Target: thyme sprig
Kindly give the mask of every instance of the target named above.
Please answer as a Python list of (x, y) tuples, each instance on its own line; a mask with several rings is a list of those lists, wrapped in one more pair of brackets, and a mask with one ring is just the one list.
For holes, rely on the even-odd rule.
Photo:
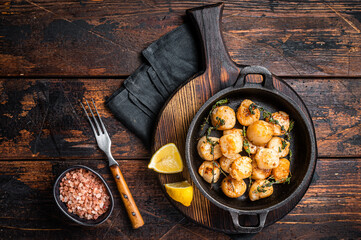
[(290, 148), (289, 153), (289, 161), (291, 161), (292, 155), (292, 150)]
[(292, 120), (290, 120), (289, 128), (287, 132), (286, 130), (285, 137), (285, 139), (289, 141), (291, 140), (291, 137), (290, 133), (294, 127), (295, 122)]
[(250, 157), (251, 152), (250, 151), (250, 146), (248, 140), (246, 138), (246, 130), (244, 125), (243, 128), (242, 134), (244, 138), (244, 143), (243, 143), (245, 151), (247, 152)]
[(212, 167), (212, 177), (211, 186), (210, 188), (211, 190), (214, 182), (215, 174), (214, 168), (215, 169), (216, 162), (214, 160), (214, 156), (213, 154)]
[(249, 176), (249, 181), (248, 188), (250, 188), (252, 184), (253, 181), (252, 176), (253, 175)]
[[(284, 150), (286, 148), (287, 144), (287, 142), (283, 140), (282, 141), (282, 150)], [(281, 151), (280, 150), (280, 152), (281, 152)]]
[(284, 130), (284, 127), (280, 125), (279, 121), (273, 118), (272, 114), (269, 112), (265, 110), (263, 110), (263, 115), (264, 119), (267, 119), (268, 121), (268, 122), (276, 124), (281, 126), (281, 130), (283, 128)]
[(242, 131), (244, 139), (246, 136), (246, 130), (244, 125), (243, 127), (243, 131)]
[(210, 136), (212, 130), (216, 130), (221, 126), (225, 124), (225, 120), (218, 117), (215, 118), (219, 121), (215, 127), (212, 126), (208, 128), (206, 132), (206, 136), (207, 142), (211, 144), (211, 156), (212, 154), (214, 158), (214, 147), (218, 144), (220, 143), (216, 141), (212, 141), (209, 136)]
[(249, 143), (247, 139), (244, 139), (244, 147), (248, 147), (246, 148), (244, 148), (247, 153), (249, 156), (250, 157), (251, 152), (250, 151), (250, 147)]
[(273, 176), (271, 176), (267, 179), (266, 180), (262, 185), (257, 187), (256, 191), (254, 191), (254, 193), (261, 192), (259, 193), (263, 193), (267, 191), (265, 188), (270, 187), (275, 184), (290, 184), (291, 176), (292, 178), (291, 172), (290, 175), (285, 179), (281, 179), (280, 181), (276, 181)]
[(253, 103), (251, 104), (250, 104), (249, 108), (248, 108), (251, 114), (254, 115), (255, 114), (254, 110), (257, 109), (261, 110), (259, 111), (264, 111), (264, 108), (259, 106), (254, 103)]
[(273, 184), (274, 183), (267, 180), (260, 186), (258, 186), (256, 191), (262, 193), (266, 192), (267, 190), (265, 188), (271, 187)]

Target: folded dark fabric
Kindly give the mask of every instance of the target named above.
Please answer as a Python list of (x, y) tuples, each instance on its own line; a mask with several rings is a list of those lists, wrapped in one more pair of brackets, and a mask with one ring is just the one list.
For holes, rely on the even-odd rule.
[(161, 38), (152, 44), (142, 52), (145, 57), (153, 68), (170, 94), (177, 89), (184, 81), (188, 79), (200, 70), (200, 48), (198, 44), (197, 38), (192, 26), (184, 24)]
[(146, 60), (134, 73), (125, 80), (123, 86), (119, 89), (110, 97), (106, 101), (106, 105), (123, 124), (140, 138), (146, 146), (150, 146), (154, 125), (158, 115), (165, 102), (175, 90), (187, 80), (201, 70), (200, 62), (200, 48), (198, 44), (197, 37), (190, 24), (185, 24), (165, 35), (145, 49), (142, 53)]

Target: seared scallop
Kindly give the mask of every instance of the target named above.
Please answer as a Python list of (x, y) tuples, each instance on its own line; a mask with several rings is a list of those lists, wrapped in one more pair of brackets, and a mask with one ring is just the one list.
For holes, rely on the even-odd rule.
[(220, 176), (220, 171), (218, 162), (214, 161), (215, 162), (208, 161), (204, 161), (200, 167), (199, 168), (198, 172), (203, 178), (203, 179), (209, 183), (216, 183), (218, 180)]
[(241, 157), (241, 155), (240, 154), (236, 154), (230, 157), (231, 158), (223, 156), (222, 156), (219, 161), (220, 165), (221, 168), (224, 172), (229, 173), (229, 171), (230, 167), (234, 160)]
[(235, 179), (239, 181), (252, 175), (252, 166), (251, 164), (252, 160), (248, 157), (240, 157), (233, 161), (229, 170), (230, 176)]
[(242, 151), (243, 144), (242, 139), (242, 137), (237, 134), (229, 134), (223, 136), (219, 139), (219, 143), (221, 151), (222, 154), (227, 157), (231, 157), (236, 154)]
[(268, 148), (275, 150), (278, 154), (280, 158), (283, 157), (287, 156), (289, 152), (290, 143), (287, 141), (279, 137), (274, 137), (268, 142), (267, 147)]
[(255, 108), (252, 109), (252, 113), (250, 110), (250, 106), (253, 102), (251, 100), (247, 99), (245, 99), (241, 104), (238, 109), (237, 112), (237, 119), (241, 125), (245, 126), (249, 126), (260, 118), (260, 113), (259, 109)]
[(258, 167), (262, 169), (271, 169), (276, 168), (279, 164), (279, 159), (278, 154), (275, 150), (267, 148), (263, 148), (258, 150), (254, 158), (256, 160), (257, 164)]
[(243, 140), (243, 131), (242, 129), (232, 128), (233, 129), (225, 130), (223, 131), (223, 135), (236, 134), (240, 135), (242, 138)]
[(262, 147), (260, 147), (255, 145), (250, 141), (246, 138), (244, 140), (243, 146), (246, 151), (248, 150), (246, 149), (249, 149), (249, 153), (251, 154), (255, 154), (258, 149)]
[(217, 127), (218, 130), (224, 130), (231, 129), (235, 126), (236, 120), (235, 113), (233, 109), (227, 106), (218, 106), (220, 107), (216, 107), (212, 112), (211, 117), (212, 126)]
[(273, 125), (265, 121), (261, 120), (259, 120), (250, 125), (247, 129), (247, 138), (255, 145), (259, 146), (263, 146), (267, 144), (269, 142), (273, 135)]
[(247, 187), (245, 182), (244, 181), (244, 180), (237, 181), (237, 180), (232, 178), (231, 176), (227, 176), (227, 177), (223, 179), (221, 186), (223, 193), (227, 196), (231, 198), (237, 198), (241, 196), (245, 193)]
[(289, 176), (290, 170), (290, 161), (284, 158), (282, 158), (279, 160), (279, 164), (276, 168), (272, 169), (272, 175), (274, 176), (275, 180), (281, 183), (285, 182), (288, 176)]
[(258, 166), (256, 160), (252, 160), (252, 179), (256, 180), (260, 180), (265, 179), (271, 175), (272, 171), (271, 169), (262, 169), (258, 168)]
[[(209, 137), (209, 140), (208, 142), (207, 138), (208, 137), (204, 136), (198, 141), (197, 148), (198, 153), (202, 159), (210, 161), (215, 160), (221, 157), (222, 155), (219, 143), (219, 138), (213, 137)], [(210, 141), (214, 144), (213, 151), (213, 155), (212, 152), (212, 145), (209, 141)]]
[(249, 192), (249, 197), (251, 201), (255, 201), (264, 198), (269, 197), (273, 192), (273, 187), (271, 183), (267, 180), (256, 180), (251, 186)]
[[(273, 124), (274, 135), (277, 136), (283, 135), (284, 134), (288, 131), (290, 122), (288, 114), (282, 111), (277, 112), (273, 113), (272, 114), (272, 118), (276, 121), (278, 121), (278, 124), (274, 123)], [(269, 121), (269, 119), (266, 119), (266, 121)], [(283, 131), (282, 129), (283, 126)]]

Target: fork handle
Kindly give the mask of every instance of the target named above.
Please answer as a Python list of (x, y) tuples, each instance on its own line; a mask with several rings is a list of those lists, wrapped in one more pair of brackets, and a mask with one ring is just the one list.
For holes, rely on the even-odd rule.
[(134, 200), (126, 182), (124, 178), (118, 165), (114, 164), (114, 165), (110, 166), (111, 171), (114, 178), (116, 182), (117, 187), (122, 199), (131, 222), (133, 229), (136, 229), (144, 225), (144, 222), (142, 217)]

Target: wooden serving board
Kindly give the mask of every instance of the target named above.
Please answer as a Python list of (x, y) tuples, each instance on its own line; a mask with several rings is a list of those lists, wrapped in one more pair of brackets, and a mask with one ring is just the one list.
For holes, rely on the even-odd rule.
[[(192, 182), (185, 161), (185, 141), (188, 128), (194, 116), (200, 107), (215, 93), (231, 85), (235, 82), (242, 67), (234, 63), (229, 56), (223, 41), (220, 27), (223, 4), (222, 3), (194, 9), (187, 12), (193, 19), (198, 28), (203, 47), (205, 70), (202, 74), (189, 81), (174, 94), (165, 105), (161, 112), (155, 129), (154, 140), (152, 147), (153, 153), (162, 146), (168, 143), (175, 143), (179, 149), (183, 159), (184, 169), (182, 173), (176, 174), (159, 174), (159, 180), (165, 193), (164, 184), (179, 181), (186, 179), (193, 184), (194, 190), (194, 197), (191, 206), (186, 207), (175, 201), (170, 198), (169, 199), (174, 205), (178, 209), (186, 216), (196, 222), (210, 228), (232, 234), (237, 232), (234, 226), (229, 212), (217, 207), (204, 197)], [(309, 184), (306, 184), (304, 188), (289, 204), (270, 212), (267, 217), (265, 226), (270, 225), (284, 216), (295, 207), (306, 191)], [(310, 121), (312, 121), (304, 104), (298, 95), (282, 80), (274, 76), (273, 80), (275, 88), (292, 98), (301, 108)], [(251, 217), (241, 217), (240, 222), (246, 224), (257, 224), (257, 220)], [(247, 80), (253, 82), (259, 82), (262, 78), (257, 75), (249, 75)]]

